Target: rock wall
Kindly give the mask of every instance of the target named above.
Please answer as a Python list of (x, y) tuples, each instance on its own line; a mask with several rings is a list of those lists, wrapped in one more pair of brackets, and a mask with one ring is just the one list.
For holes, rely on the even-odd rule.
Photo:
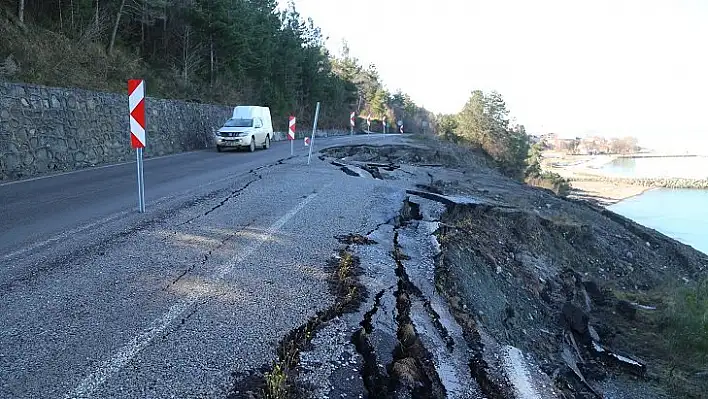
[[(92, 166), (133, 160), (135, 155), (129, 146), (128, 94), (105, 93), (76, 89), (52, 88), (26, 84), (0, 83), (0, 181), (36, 176), (53, 172), (68, 171)], [(146, 103), (147, 137), (146, 158), (205, 148), (213, 145), (212, 129), (218, 129), (231, 114), (231, 108), (172, 100), (148, 98)]]

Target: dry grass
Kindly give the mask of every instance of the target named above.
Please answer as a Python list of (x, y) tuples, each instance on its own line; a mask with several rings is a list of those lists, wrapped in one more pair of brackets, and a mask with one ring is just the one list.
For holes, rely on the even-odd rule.
[(648, 292), (629, 292), (614, 291), (614, 296), (622, 300), (656, 306), (656, 311), (638, 311), (636, 319), (630, 327), (625, 329), (627, 336), (623, 338), (624, 344), (636, 351), (644, 351), (643, 356), (655, 359), (649, 365), (667, 385), (675, 397), (699, 398), (708, 387), (708, 383), (699, 376), (708, 373), (708, 279), (694, 285), (672, 283)]
[(264, 393), (264, 398), (269, 399), (283, 399), (287, 397), (287, 375), (284, 368), (280, 364), (276, 364), (273, 368), (271, 372), (265, 374), (265, 381), (266, 385)]
[(556, 195), (565, 196), (570, 192), (571, 187), (568, 181), (556, 173), (546, 172), (538, 176), (530, 176), (525, 179), (525, 182), (529, 185), (536, 187), (544, 188), (553, 191)]

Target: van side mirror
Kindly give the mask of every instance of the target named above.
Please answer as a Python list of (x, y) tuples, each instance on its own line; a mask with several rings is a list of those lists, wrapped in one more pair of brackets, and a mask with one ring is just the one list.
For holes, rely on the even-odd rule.
[(256, 119), (258, 120), (255, 120), (254, 125), (255, 128), (262, 128), (263, 126), (263, 124), (261, 120), (260, 119)]

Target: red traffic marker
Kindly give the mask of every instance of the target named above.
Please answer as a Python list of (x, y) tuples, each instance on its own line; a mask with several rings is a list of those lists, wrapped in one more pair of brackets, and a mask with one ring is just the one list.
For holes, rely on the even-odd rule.
[(287, 136), (288, 140), (295, 140), (296, 121), (296, 117), (294, 116), (290, 116), (289, 119), (289, 128)]
[(356, 114), (355, 112), (351, 112), (350, 117), (350, 125), (351, 127), (355, 127), (355, 120)]
[(309, 137), (305, 137), (304, 140), (304, 144), (305, 146), (309, 146), (310, 144), (310, 139)]
[(135, 149), (146, 147), (146, 139), (145, 128), (146, 124), (145, 117), (145, 87), (144, 80), (136, 79), (132, 79), (128, 81), (129, 106), (130, 122), (130, 134), (131, 147)]

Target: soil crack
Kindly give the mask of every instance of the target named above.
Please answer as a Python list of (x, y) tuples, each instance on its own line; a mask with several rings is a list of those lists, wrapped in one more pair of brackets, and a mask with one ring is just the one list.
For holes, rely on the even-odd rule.
[(389, 389), (406, 393), (414, 398), (422, 397), (431, 398), (443, 398), (447, 396), (445, 389), (435, 367), (432, 356), (422, 343), (411, 318), (411, 294), (420, 300), (423, 296), (422, 292), (409, 279), (403, 261), (409, 259), (403, 252), (399, 240), (399, 232), (400, 228), (413, 220), (422, 220), (419, 204), (412, 202), (407, 198), (403, 203), (400, 215), (395, 226), (393, 241), (394, 246), (393, 257), (396, 264), (395, 274), (398, 278), (396, 300), (398, 330), (397, 332), (399, 343), (393, 354), (393, 363), (388, 366), (389, 372), (392, 377)]

